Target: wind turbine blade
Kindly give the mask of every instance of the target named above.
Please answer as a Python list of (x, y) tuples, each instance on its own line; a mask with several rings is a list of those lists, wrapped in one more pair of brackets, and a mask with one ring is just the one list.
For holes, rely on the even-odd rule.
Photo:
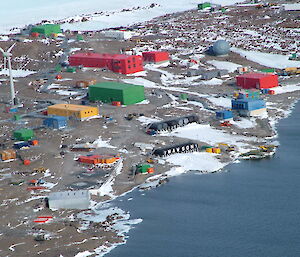
[(8, 68), (7, 67), (7, 58), (8, 57), (4, 56), (4, 69)]
[(8, 48), (7, 53), (11, 53), (10, 52), (16, 44), (15, 42), (11, 47)]
[(5, 52), (4, 51), (0, 46), (0, 51), (3, 55), (4, 57)]

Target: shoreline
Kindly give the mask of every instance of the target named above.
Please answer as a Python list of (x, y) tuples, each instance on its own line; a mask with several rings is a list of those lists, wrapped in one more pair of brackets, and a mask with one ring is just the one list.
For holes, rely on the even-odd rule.
[[(235, 163), (239, 163), (242, 159), (238, 157), (234, 158), (230, 162), (224, 163), (223, 162), (224, 166), (216, 170), (208, 172), (207, 171), (203, 171), (187, 170), (182, 167), (178, 166), (174, 166), (168, 171), (164, 173), (157, 175), (152, 176), (146, 179), (145, 182), (139, 185), (132, 188), (128, 191), (126, 191), (119, 195), (116, 195), (111, 199), (104, 202), (98, 202), (94, 207), (103, 207), (102, 205), (110, 204), (110, 203), (115, 201), (119, 198), (124, 196), (136, 190), (142, 191), (149, 190), (154, 190), (158, 187), (163, 185), (175, 176), (179, 176), (186, 173), (193, 172), (204, 175), (210, 173), (218, 173), (226, 171), (226, 167), (231, 164)], [(292, 115), (294, 109), (297, 104), (300, 100), (300, 93), (298, 93), (298, 98), (292, 102), (288, 106), (288, 111), (285, 112), (283, 117), (275, 118), (274, 117), (273, 122), (274, 126), (272, 126), (275, 135), (268, 139), (274, 142), (274, 140), (278, 141), (278, 145), (280, 148), (280, 139), (277, 132), (276, 125), (284, 119), (285, 119)], [(120, 243), (111, 244), (104, 252), (96, 256), (103, 256), (107, 254), (120, 245), (126, 244), (128, 237), (128, 232), (136, 226), (132, 226), (122, 235), (124, 242)], [(136, 224), (134, 219), (132, 224), (137, 225), (142, 222), (143, 218), (142, 216)], [(82, 255), (79, 254), (83, 254), (82, 256), (90, 256), (88, 255), (84, 255), (84, 252), (82, 252), (75, 256), (78, 257)], [(274, 156), (270, 155), (262, 158), (271, 158)], [(276, 155), (276, 147), (274, 153)], [(245, 160), (248, 161), (253, 161), (251, 160)], [(90, 254), (91, 252), (87, 253)]]

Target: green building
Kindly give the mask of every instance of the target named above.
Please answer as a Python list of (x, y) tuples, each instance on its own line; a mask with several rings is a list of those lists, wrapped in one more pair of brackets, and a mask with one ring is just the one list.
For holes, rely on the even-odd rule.
[(36, 26), (31, 29), (31, 33), (35, 32), (41, 34), (45, 35), (46, 36), (50, 36), (52, 34), (56, 34), (61, 33), (61, 29), (59, 24), (46, 24), (42, 25)]
[(143, 86), (114, 82), (104, 82), (89, 86), (89, 91), (88, 93), (90, 101), (101, 101), (105, 103), (110, 103), (114, 101), (118, 101), (122, 103), (120, 104), (127, 105), (134, 104), (145, 100), (144, 90)]
[(24, 129), (15, 130), (13, 134), (14, 139), (18, 140), (25, 141), (32, 139), (34, 137), (34, 133), (33, 130), (29, 129), (28, 129), (22, 128)]
[(212, 5), (208, 2), (206, 2), (204, 3), (198, 4), (198, 10), (202, 10), (208, 8), (212, 7), (210, 6)]

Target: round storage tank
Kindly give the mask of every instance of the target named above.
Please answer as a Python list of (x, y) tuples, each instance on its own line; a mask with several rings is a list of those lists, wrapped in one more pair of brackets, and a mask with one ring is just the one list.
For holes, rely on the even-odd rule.
[(224, 55), (228, 54), (230, 50), (230, 46), (228, 42), (224, 40), (219, 40), (217, 41), (213, 44), (212, 49), (214, 55)]

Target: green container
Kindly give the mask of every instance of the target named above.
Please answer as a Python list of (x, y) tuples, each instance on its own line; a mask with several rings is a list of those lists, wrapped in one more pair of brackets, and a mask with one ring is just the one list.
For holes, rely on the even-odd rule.
[(224, 8), (221, 8), (221, 10), (224, 14), (226, 12), (226, 8), (222, 7)]
[(252, 98), (256, 99), (260, 97), (260, 93), (262, 92), (255, 90), (257, 91), (247, 90), (246, 91), (247, 95), (248, 93), (248, 98)]
[(67, 71), (65, 72), (76, 73), (76, 68), (74, 67), (69, 67), (65, 70)]
[(208, 2), (205, 2), (205, 3), (198, 4), (198, 10), (204, 10), (204, 9), (212, 7), (210, 6), (212, 5)]
[(77, 41), (81, 41), (84, 40), (83, 35), (79, 34), (77, 36)]
[(21, 119), (21, 116), (17, 114), (15, 115), (14, 116), (14, 120), (18, 121), (19, 120)]
[(31, 129), (24, 129), (26, 128), (22, 129), (16, 130), (13, 132), (13, 135), (14, 139), (22, 141), (26, 141), (32, 139), (34, 136), (34, 131)]
[(275, 73), (275, 68), (269, 68), (265, 69), (261, 69), (260, 72), (269, 73)]
[(148, 164), (139, 164), (141, 165), (137, 165), (137, 172), (142, 173), (147, 173), (148, 172), (148, 168), (149, 168), (152, 166)]
[(60, 25), (56, 24), (43, 24), (45, 25), (36, 26), (31, 29), (31, 34), (32, 32), (36, 32), (38, 33), (46, 36), (50, 36), (52, 34), (56, 34), (61, 33), (61, 30)]
[(184, 93), (180, 94), (180, 100), (182, 100), (186, 101), (188, 99), (188, 95)]
[(110, 103), (114, 101), (119, 101), (123, 105), (129, 105), (137, 103), (145, 100), (144, 90), (143, 86), (134, 85), (130, 84), (114, 82), (103, 82), (93, 85), (89, 86), (88, 90), (89, 100), (92, 101), (101, 101), (105, 103)]
[(201, 150), (205, 150), (209, 148), (212, 148), (212, 146), (207, 145), (203, 145), (202, 147), (201, 145)]
[(59, 64), (55, 66), (55, 71), (57, 72), (61, 72), (62, 70), (62, 66)]

